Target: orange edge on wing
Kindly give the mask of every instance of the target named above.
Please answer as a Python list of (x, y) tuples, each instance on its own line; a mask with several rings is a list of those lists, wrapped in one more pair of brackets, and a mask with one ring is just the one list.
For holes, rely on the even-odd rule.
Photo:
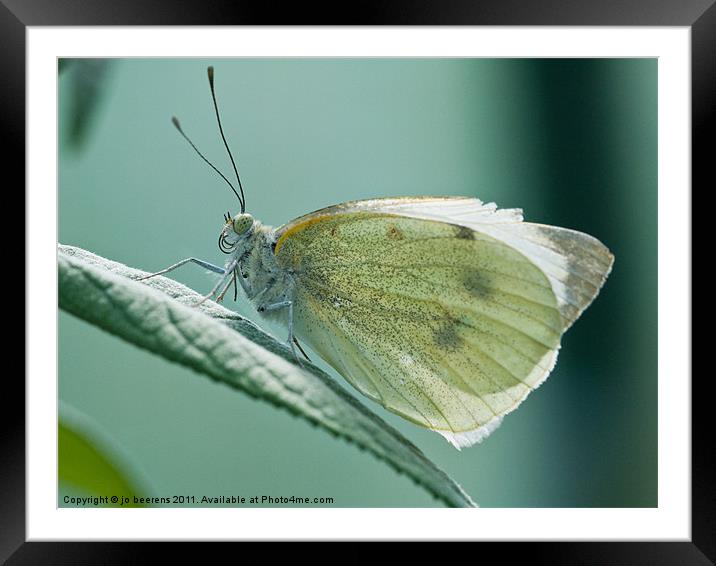
[(276, 244), (274, 251), (274, 255), (278, 255), (279, 252), (286, 238), (316, 223), (324, 220), (334, 215), (331, 214), (310, 218), (304, 221), (293, 226), (281, 235)]
[(393, 217), (399, 217), (401, 215), (383, 211), (363, 210), (359, 210), (347, 212), (343, 211), (337, 211), (335, 207), (326, 207), (326, 214), (321, 214), (317, 216), (312, 215), (316, 213), (311, 213), (307, 219), (292, 226), (285, 231), (278, 239), (274, 251), (274, 255), (278, 254), (286, 238), (309, 227), (309, 226), (339, 215), (361, 215), (366, 214), (379, 215)]

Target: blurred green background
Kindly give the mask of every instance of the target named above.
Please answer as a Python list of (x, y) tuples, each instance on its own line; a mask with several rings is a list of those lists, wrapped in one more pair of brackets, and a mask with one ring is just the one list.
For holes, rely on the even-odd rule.
[[(557, 366), (548, 380), (482, 444), (458, 452), (436, 434), (418, 428), (361, 397), (362, 401), (404, 434), (463, 486), (482, 507), (644, 507), (657, 505), (657, 65), (656, 59), (136, 59), (61, 61), (59, 79), (59, 241), (152, 272), (190, 255), (222, 263), (216, 242), (226, 209), (236, 214), (238, 204), (226, 185), (195, 155), (169, 122), (175, 114), (198, 147), (228, 176), (231, 169), (216, 127), (205, 67), (213, 63), (224, 128), (246, 187), (248, 211), (274, 227), (308, 211), (347, 200), (400, 195), (469, 195), (507, 207), (523, 207), (526, 220), (578, 229), (598, 237), (616, 254), (616, 265), (600, 296), (564, 338)], [(151, 495), (254, 495), (332, 497), (336, 507), (425, 507), (439, 504), (410, 481), (367, 454), (291, 416), (151, 355), (60, 311), (59, 318), (59, 398), (102, 428), (151, 482)], [(198, 267), (186, 266), (171, 276), (203, 293), (214, 279)], [(236, 310), (258, 320), (240, 295)], [(61, 481), (59, 506), (65, 493), (77, 493), (76, 487)], [(271, 331), (283, 341), (284, 329)]]

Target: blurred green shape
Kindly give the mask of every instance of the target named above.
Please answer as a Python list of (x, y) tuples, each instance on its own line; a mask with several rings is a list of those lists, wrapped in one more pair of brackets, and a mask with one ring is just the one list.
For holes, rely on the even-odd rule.
[(64, 72), (70, 67), (73, 60), (71, 59), (64, 58), (60, 58), (59, 60), (58, 58), (58, 74), (62, 74)]
[[(106, 83), (112, 60), (108, 59), (58, 59), (58, 74), (66, 75), (69, 82), (69, 116), (68, 143), (74, 150), (80, 150), (85, 146), (94, 123), (101, 103), (106, 93)], [(64, 89), (60, 89), (61, 95), (64, 94)]]
[(65, 402), (60, 401), (59, 408), (58, 437), (58, 480), (74, 491), (79, 490), (83, 494), (106, 497), (110, 500), (114, 495), (121, 501), (123, 496), (129, 502), (122, 505), (109, 501), (102, 507), (145, 507), (134, 503), (134, 497), (145, 497), (149, 492), (147, 483), (130, 458), (111, 437), (86, 415)]

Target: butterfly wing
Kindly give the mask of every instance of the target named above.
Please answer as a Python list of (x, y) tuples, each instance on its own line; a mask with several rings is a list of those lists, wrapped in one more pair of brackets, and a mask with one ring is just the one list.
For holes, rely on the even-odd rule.
[[(295, 272), (294, 326), (297, 336), (305, 341), (362, 393), (411, 421), (442, 434), (458, 448), (480, 441), (548, 375), (556, 361), (561, 335), (595, 296), (608, 270), (588, 254), (607, 249), (586, 234), (587, 253), (558, 229), (555, 236), (523, 222), (518, 210), (498, 210), (475, 199), (439, 198), (385, 199), (347, 203), (312, 213), (277, 230), (276, 258), (280, 265)], [(532, 226), (534, 231), (522, 230), (522, 226)]]

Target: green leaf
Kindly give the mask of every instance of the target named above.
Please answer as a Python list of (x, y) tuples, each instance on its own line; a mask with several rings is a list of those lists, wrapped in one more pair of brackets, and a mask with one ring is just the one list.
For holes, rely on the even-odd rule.
[(59, 302), (60, 308), (129, 342), (298, 416), (326, 431), (348, 440), (412, 479), (435, 497), (451, 507), (477, 506), (461, 487), (396, 430), (350, 395), (322, 370), (306, 362), (303, 369), (296, 363), (290, 350), (248, 320), (212, 301), (193, 307), (203, 297), (185, 286), (164, 277), (156, 277), (144, 282), (134, 281), (146, 273), (100, 257), (79, 248), (59, 245)]
[(143, 507), (144, 505), (134, 502), (134, 497), (147, 497), (150, 492), (148, 484), (130, 458), (108, 434), (86, 415), (67, 403), (60, 402), (58, 429), (58, 478), (60, 482), (73, 489), (78, 489), (89, 496), (126, 497), (130, 502), (124, 505), (114, 504), (109, 500), (101, 505), (105, 507)]

